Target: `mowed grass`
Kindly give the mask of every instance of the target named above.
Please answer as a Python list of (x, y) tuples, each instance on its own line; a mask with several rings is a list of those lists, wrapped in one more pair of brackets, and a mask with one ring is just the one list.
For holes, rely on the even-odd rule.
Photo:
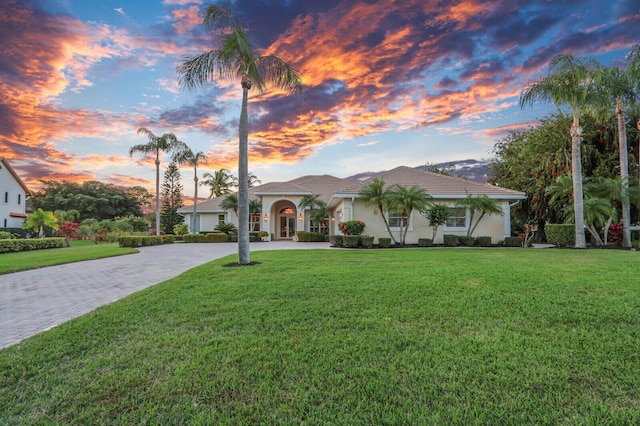
[(261, 263), (251, 267), (225, 267), (235, 256), (209, 263), (0, 352), (0, 424), (451, 424), (640, 424), (640, 252), (594, 250), (470, 249), (410, 249), (406, 250), (331, 250), (254, 252), (251, 259)]
[(80, 261), (116, 256), (125, 254), (136, 253), (137, 250), (130, 248), (120, 248), (117, 243), (104, 243), (96, 244), (92, 241), (71, 241), (71, 247), (64, 248), (7, 253), (0, 254), (0, 275), (13, 272)]

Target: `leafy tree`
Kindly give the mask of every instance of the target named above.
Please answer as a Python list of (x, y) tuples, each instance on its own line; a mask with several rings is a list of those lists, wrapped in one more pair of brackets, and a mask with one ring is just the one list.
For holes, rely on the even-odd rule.
[(36, 210), (29, 214), (25, 222), (22, 227), (24, 229), (30, 229), (38, 233), (39, 238), (43, 238), (45, 236), (44, 229), (46, 227), (56, 230), (59, 228), (58, 222), (53, 212), (49, 211), (45, 211), (38, 207)]
[(67, 221), (59, 226), (59, 234), (65, 237), (67, 247), (70, 247), (70, 240), (76, 235), (79, 228), (81, 224), (73, 222)]
[(227, 234), (228, 235), (234, 235), (238, 233), (237, 228), (234, 224), (230, 223), (221, 223), (215, 226), (214, 230), (217, 232), (222, 232)]
[(313, 223), (318, 224), (318, 232), (322, 232), (322, 227), (324, 223), (326, 226), (327, 219), (329, 216), (329, 210), (327, 204), (323, 201), (319, 199), (320, 195), (318, 194), (303, 197), (299, 203), (298, 208), (302, 210), (306, 209), (308, 207), (310, 208), (309, 217), (313, 222)]
[[(487, 214), (492, 215), (502, 215), (504, 214), (497, 200), (490, 198), (484, 194), (475, 196), (471, 194), (467, 194), (465, 198), (457, 202), (456, 206), (469, 209), (470, 215), (470, 225), (467, 232), (467, 237), (472, 237), (479, 223)], [(476, 217), (476, 213), (478, 213), (477, 219)], [(474, 224), (474, 218), (476, 219)]]
[(233, 210), (237, 217), (238, 215), (238, 195), (235, 193), (226, 196), (223, 200), (220, 205), (221, 208), (225, 210)]
[(243, 265), (250, 264), (248, 222), (249, 222), (248, 173), (248, 91), (254, 87), (259, 93), (265, 90), (267, 83), (288, 92), (299, 92), (302, 88), (301, 78), (297, 70), (276, 55), (257, 56), (255, 47), (247, 35), (242, 25), (231, 19), (230, 10), (209, 3), (204, 10), (203, 26), (210, 29), (219, 28), (220, 41), (217, 49), (212, 50), (187, 60), (177, 69), (181, 86), (193, 89), (212, 80), (240, 80), (243, 95), (239, 126), (239, 151), (238, 170), (239, 188), (238, 195), (239, 213), (238, 264)]
[(389, 195), (389, 189), (385, 187), (385, 183), (383, 179), (378, 178), (374, 178), (372, 182), (362, 187), (359, 193), (360, 198), (364, 201), (366, 206), (373, 205), (375, 206), (374, 210), (374, 214), (380, 213), (385, 225), (387, 231), (394, 244), (398, 243), (393, 234), (390, 228), (385, 211), (387, 210), (390, 202)]
[(192, 232), (196, 233), (197, 214), (198, 192), (198, 174), (197, 170), (198, 166), (201, 161), (206, 161), (206, 156), (202, 151), (194, 152), (188, 147), (186, 147), (172, 159), (179, 164), (187, 164), (193, 168), (194, 172), (194, 188), (193, 209), (191, 221), (191, 228)]
[(594, 91), (590, 84), (590, 69), (594, 67), (594, 62), (581, 59), (568, 55), (558, 55), (550, 61), (548, 75), (528, 85), (523, 91), (520, 98), (521, 107), (539, 100), (551, 102), (558, 106), (569, 106), (572, 111), (573, 120), (570, 130), (572, 145), (571, 151), (572, 155), (573, 197), (575, 214), (575, 248), (586, 248), (586, 242), (584, 234), (584, 215), (583, 202), (581, 146), (583, 129), (580, 125), (580, 117), (582, 113), (593, 101)]
[(164, 174), (161, 197), (162, 201), (161, 219), (161, 228), (164, 233), (168, 234), (173, 232), (174, 226), (184, 222), (184, 215), (180, 214), (177, 210), (183, 206), (183, 197), (182, 193), (183, 189), (181, 182), (181, 175), (179, 169), (175, 163), (171, 163), (168, 167)]
[(428, 208), (426, 212), (426, 216), (433, 231), (432, 235), (432, 239), (435, 240), (438, 228), (446, 223), (449, 218), (449, 206), (442, 204), (434, 204)]
[(160, 235), (160, 159), (161, 153), (171, 153), (179, 151), (185, 145), (178, 140), (173, 133), (166, 133), (161, 136), (157, 136), (148, 129), (142, 127), (138, 129), (137, 133), (146, 136), (149, 141), (145, 144), (141, 144), (135, 145), (128, 150), (131, 157), (135, 153), (139, 153), (144, 155), (155, 154), (156, 178), (156, 190), (155, 188), (156, 207), (155, 211), (156, 215), (156, 234)]
[(75, 182), (42, 180), (42, 189), (30, 198), (31, 205), (34, 209), (41, 208), (46, 211), (77, 211), (81, 218), (111, 219), (118, 216), (141, 215), (139, 200), (124, 188), (95, 181), (86, 181), (81, 184)]
[(131, 198), (137, 201), (138, 206), (142, 212), (147, 212), (152, 211), (153, 207), (152, 204), (155, 197), (145, 188), (141, 186), (132, 186), (134, 187), (125, 188), (125, 193)]
[(405, 244), (408, 226), (404, 226), (414, 210), (421, 212), (425, 212), (429, 204), (428, 200), (432, 198), (426, 190), (415, 185), (409, 188), (399, 185), (394, 185), (390, 190), (388, 194), (389, 200), (389, 208), (401, 212), (400, 231), (401, 244)]
[(215, 198), (230, 194), (234, 186), (236, 186), (237, 179), (226, 169), (222, 169), (218, 170), (215, 170), (213, 174), (206, 172), (203, 175), (203, 179), (199, 185), (208, 187), (210, 192), (209, 199)]

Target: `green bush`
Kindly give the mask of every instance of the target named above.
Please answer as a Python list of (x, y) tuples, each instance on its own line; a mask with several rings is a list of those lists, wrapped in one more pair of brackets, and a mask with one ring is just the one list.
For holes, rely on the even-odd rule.
[(354, 221), (340, 222), (338, 225), (338, 229), (343, 232), (344, 236), (358, 236), (363, 233), (366, 226), (364, 222), (360, 221), (352, 220)]
[(203, 243), (207, 242), (207, 235), (200, 234), (196, 234), (198, 235), (195, 235), (195, 242), (198, 243)]
[(373, 246), (374, 241), (374, 237), (372, 236), (361, 236), (360, 239), (360, 246), (364, 248), (372, 248)]
[(132, 236), (132, 243), (131, 247), (138, 247), (142, 246), (143, 241), (143, 237), (139, 236)]
[(489, 236), (480, 236), (476, 238), (475, 245), (482, 247), (490, 247), (492, 242), (492, 238)]
[(8, 239), (12, 239), (13, 237), (13, 236), (10, 232), (6, 231), (0, 231), (0, 240)]
[(519, 237), (506, 237), (504, 241), (505, 248), (506, 247), (520, 247), (522, 246), (522, 242)]
[(270, 234), (266, 231), (260, 231), (259, 230), (258, 235), (261, 238), (270, 236), (268, 235)]
[(51, 237), (49, 238), (25, 239), (6, 239), (0, 240), (0, 253), (14, 252), (34, 250), (66, 247), (66, 238)]
[(333, 247), (341, 247), (343, 243), (343, 236), (341, 235), (330, 235), (329, 238), (330, 242)]
[(459, 236), (458, 239), (458, 241), (461, 245), (469, 247), (474, 246), (475, 242), (475, 237)]
[(575, 245), (575, 224), (547, 224), (545, 227), (545, 232), (547, 240), (547, 243), (563, 247), (571, 247)]
[(348, 248), (353, 248), (358, 247), (360, 239), (360, 236), (356, 235), (352, 235), (346, 236), (346, 234), (343, 238), (343, 247)]
[(383, 248), (387, 248), (391, 246), (391, 242), (392, 242), (391, 238), (387, 237), (380, 237), (379, 239), (378, 237), (378, 242), (379, 246)]
[(259, 231), (253, 231), (249, 232), (249, 238), (250, 242), (260, 242), (261, 240), (259, 235)]
[(298, 231), (296, 235), (297, 235), (299, 243), (300, 242), (324, 242), (325, 240), (325, 235), (321, 233), (316, 232)]
[(429, 238), (419, 238), (418, 241), (418, 246), (421, 247), (429, 247), (433, 246), (433, 240)]
[(168, 234), (170, 235), (165, 235), (161, 236), (162, 240), (162, 243), (166, 244), (170, 244), (175, 242), (175, 237), (176, 236)]
[(456, 247), (458, 244), (458, 236), (456, 235), (444, 235), (444, 246), (449, 247)]
[(228, 235), (224, 233), (218, 232), (216, 233), (207, 233), (205, 237), (207, 242), (213, 243), (226, 242), (228, 241)]
[(11, 238), (23, 239), (27, 238), (29, 234), (29, 230), (20, 228), (13, 228), (7, 227), (9, 228), (2, 228), (4, 233), (5, 232), (9, 232), (12, 236)]

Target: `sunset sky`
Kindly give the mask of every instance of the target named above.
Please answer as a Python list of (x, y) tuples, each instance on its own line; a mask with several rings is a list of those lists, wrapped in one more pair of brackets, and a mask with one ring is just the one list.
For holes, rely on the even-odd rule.
[[(546, 105), (520, 110), (517, 100), (525, 83), (546, 74), (548, 61), (558, 53), (592, 57), (607, 65), (621, 64), (640, 36), (640, 2), (636, 0), (459, 0), (234, 0), (231, 8), (262, 52), (280, 56), (300, 70), (305, 87), (304, 95), (284, 97), (276, 93), (250, 94), (250, 171), (264, 182), (287, 180), (306, 174), (330, 174), (343, 178), (357, 173), (455, 160), (491, 158), (493, 145), (509, 129), (529, 125), (553, 110)], [(236, 175), (237, 138), (241, 91), (239, 82), (219, 82), (191, 92), (179, 88), (175, 67), (186, 58), (216, 47), (213, 35), (203, 31), (200, 0), (0, 0), (0, 156), (7, 158), (30, 188), (37, 189), (40, 179), (80, 181), (93, 180), (121, 185), (142, 185), (153, 190), (154, 160), (127, 154), (130, 146), (147, 142), (135, 130), (145, 126), (158, 135), (170, 131), (195, 150), (204, 151), (210, 160), (200, 168), (202, 172), (228, 167)], [(185, 196), (193, 193), (192, 170), (182, 168)]]

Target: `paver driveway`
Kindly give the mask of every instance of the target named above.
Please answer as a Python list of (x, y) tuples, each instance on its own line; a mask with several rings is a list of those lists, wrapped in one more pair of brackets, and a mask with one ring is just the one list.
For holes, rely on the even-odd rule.
[[(140, 248), (140, 253), (49, 267), (4, 275), (0, 275), (0, 349), (8, 346), (140, 290), (174, 277), (191, 268), (237, 252), (237, 244), (172, 244)], [(328, 243), (301, 243), (279, 241), (275, 242), (251, 244), (251, 251), (330, 248)]]

